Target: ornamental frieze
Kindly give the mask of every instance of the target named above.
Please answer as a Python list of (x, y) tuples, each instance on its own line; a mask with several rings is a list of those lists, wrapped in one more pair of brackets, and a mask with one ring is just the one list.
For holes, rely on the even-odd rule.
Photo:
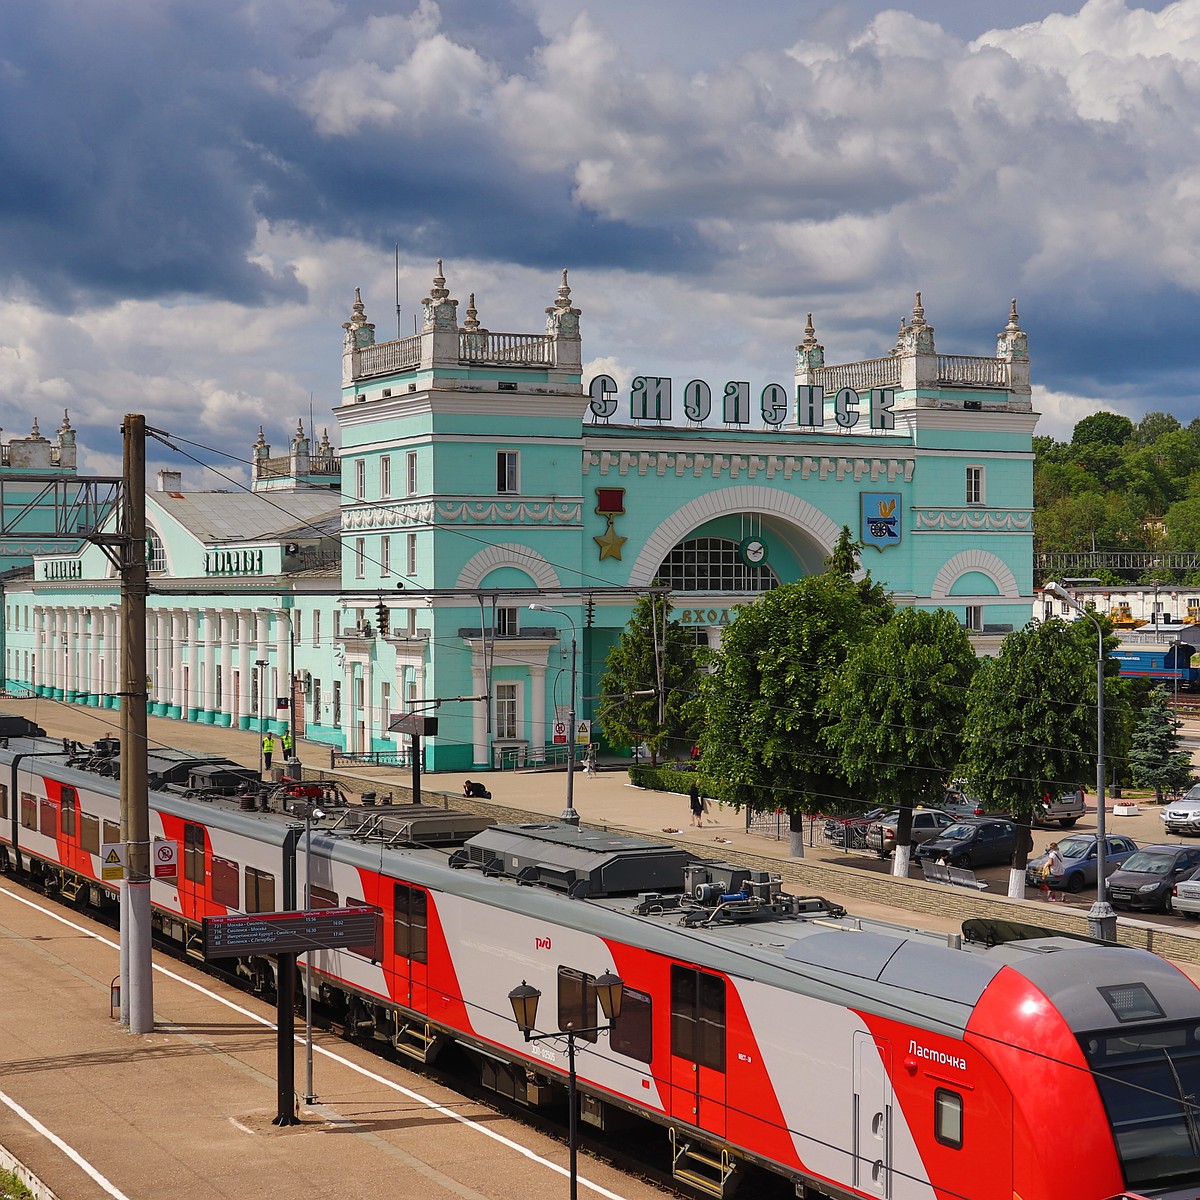
[(914, 532), (973, 532), (1028, 533), (1032, 530), (1032, 510), (964, 508), (914, 508)]
[(342, 530), (382, 530), (429, 525), (576, 526), (581, 524), (582, 504), (578, 501), (504, 500), (488, 499), (455, 498), (388, 505), (375, 505), (345, 510), (342, 514)]
[(590, 475), (594, 467), (600, 476), (631, 474), (719, 479), (758, 478), (790, 480), (794, 477), (799, 479), (908, 482), (913, 478), (914, 463), (911, 458), (770, 454), (698, 453), (654, 451), (585, 451), (582, 474)]

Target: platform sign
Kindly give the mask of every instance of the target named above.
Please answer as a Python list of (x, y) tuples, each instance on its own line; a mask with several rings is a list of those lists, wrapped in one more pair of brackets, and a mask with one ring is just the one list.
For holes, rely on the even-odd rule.
[(589, 744), (591, 740), (590, 735), (590, 721), (586, 720), (580, 720), (576, 727), (576, 743), (583, 745)]
[(101, 880), (106, 881), (119, 881), (125, 878), (125, 868), (126, 848), (124, 843), (103, 843), (100, 848), (101, 870)]
[(566, 744), (568, 740), (567, 735), (567, 722), (555, 720), (553, 727), (553, 744)]
[(310, 950), (342, 948), (353, 949), (376, 944), (380, 910), (369, 906), (278, 912), (204, 918), (203, 924), (205, 961), (256, 954), (304, 953)]
[(158, 879), (178, 879), (178, 847), (176, 842), (171, 840), (155, 838), (152, 847), (152, 860), (153, 878)]

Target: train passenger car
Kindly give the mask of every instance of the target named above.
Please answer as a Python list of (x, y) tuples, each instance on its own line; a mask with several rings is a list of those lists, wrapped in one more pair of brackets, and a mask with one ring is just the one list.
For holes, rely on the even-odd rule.
[[(193, 878), (151, 892), (157, 927), (186, 943), (204, 915), (298, 895), (298, 877), (310, 879), (313, 904), (374, 904), (382, 914), (380, 937), (370, 947), (318, 951), (302, 986), (349, 1031), (429, 1061), (453, 1040), (476, 1062), (483, 1083), (533, 1106), (561, 1096), (567, 1070), (566, 1038), (526, 1042), (514, 1021), (508, 993), (523, 982), (541, 991), (540, 1031), (575, 1030), (582, 1119), (607, 1128), (642, 1119), (666, 1130), (677, 1178), (711, 1197), (729, 1196), (750, 1163), (783, 1176), (801, 1198), (885, 1197), (894, 1200), (1106, 1200), (1123, 1194), (1194, 1200), (1200, 1187), (1200, 990), (1178, 970), (1149, 953), (996, 922), (967, 922), (962, 936), (947, 937), (849, 915), (821, 898), (788, 896), (776, 875), (694, 857), (681, 846), (551, 822), (490, 828), (471, 817), (404, 806), (310, 810), (302, 840), (294, 813), (168, 787), (150, 794), (153, 827), (193, 852)], [(18, 761), (12, 746), (0, 758), (11, 769), (11, 793), (31, 796), (30, 820), (5, 821), (0, 858), (64, 890), (81, 877), (90, 897), (96, 855), (79, 853), (61, 827), (67, 808), (106, 820), (116, 787), (54, 753)], [(610, 1030), (598, 1031), (596, 979), (611, 970), (624, 980), (623, 1005)], [(247, 867), (273, 875), (274, 891), (248, 889)], [(268, 963), (241, 966), (258, 979)], [(244, 886), (217, 894), (236, 875)]]
[(1129, 644), (1123, 643), (1110, 653), (1120, 666), (1120, 673), (1124, 676), (1147, 678), (1169, 685), (1192, 689), (1200, 682), (1200, 668), (1192, 665), (1195, 647), (1184, 643)]

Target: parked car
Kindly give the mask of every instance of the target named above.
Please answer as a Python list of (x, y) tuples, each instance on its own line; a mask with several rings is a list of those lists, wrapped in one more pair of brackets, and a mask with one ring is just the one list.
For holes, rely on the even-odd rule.
[(1154, 911), (1169, 911), (1172, 900), (1172, 892), (1176, 884), (1200, 867), (1200, 848), (1183, 846), (1176, 844), (1157, 844), (1141, 848), (1128, 858), (1108, 879), (1108, 898), (1115, 909), (1142, 909)]
[(1171, 907), (1173, 911), (1179, 913), (1188, 919), (1195, 920), (1200, 917), (1200, 869), (1186, 877), (1179, 879), (1175, 884), (1172, 891)]
[[(1097, 837), (1087, 834), (1076, 834), (1061, 839), (1057, 844), (1064, 861), (1063, 875), (1044, 881), (1041, 873), (1048, 858), (1046, 853), (1030, 860), (1026, 869), (1026, 883), (1034, 888), (1047, 881), (1054, 890), (1079, 893), (1086, 887), (1095, 885), (1097, 878)], [(1108, 848), (1105, 873), (1106, 879), (1138, 849), (1137, 843), (1129, 837), (1109, 835), (1106, 839)]]
[(980, 818), (963, 818), (941, 832), (939, 836), (918, 846), (914, 853), (917, 859), (937, 859), (945, 855), (953, 866), (970, 868), (1008, 862), (1011, 858), (1017, 842), (1018, 828), (1012, 820), (989, 816)]
[(1174, 834), (1193, 834), (1200, 833), (1200, 783), (1190, 787), (1181, 799), (1169, 804), (1160, 811), (1160, 817), (1167, 832)]
[(1057, 823), (1064, 828), (1072, 828), (1085, 813), (1084, 791), (1081, 786), (1062, 791), (1057, 798), (1044, 799), (1034, 812), (1034, 823), (1041, 825)]
[[(936, 808), (919, 808), (912, 811), (911, 844), (915, 846), (937, 837), (956, 822), (954, 817)], [(899, 811), (893, 810), (880, 820), (868, 827), (865, 845), (884, 859), (895, 851)]]

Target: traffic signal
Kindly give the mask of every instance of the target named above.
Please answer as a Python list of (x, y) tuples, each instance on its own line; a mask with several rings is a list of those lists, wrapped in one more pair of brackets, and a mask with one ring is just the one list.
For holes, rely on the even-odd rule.
[(389, 633), (389, 628), (390, 614), (387, 606), (381, 599), (375, 609), (377, 620), (377, 628), (380, 635), (385, 636)]

